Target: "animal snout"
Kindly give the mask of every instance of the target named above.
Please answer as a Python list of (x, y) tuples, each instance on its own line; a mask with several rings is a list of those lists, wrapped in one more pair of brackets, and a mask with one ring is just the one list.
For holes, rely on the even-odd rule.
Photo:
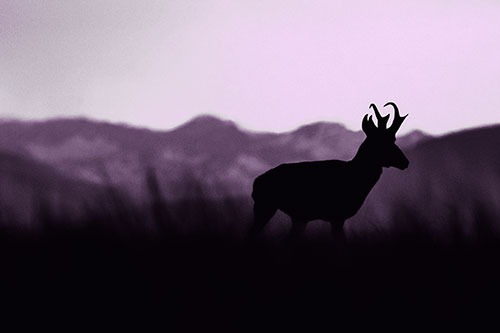
[(399, 169), (404, 170), (408, 168), (409, 164), (409, 160), (408, 159), (404, 159), (406, 160), (402, 161), (401, 166), (400, 164)]

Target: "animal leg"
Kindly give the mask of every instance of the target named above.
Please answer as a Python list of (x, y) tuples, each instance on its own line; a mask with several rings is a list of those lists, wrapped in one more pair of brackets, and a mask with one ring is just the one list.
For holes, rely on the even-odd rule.
[(292, 225), (290, 233), (290, 238), (292, 241), (296, 241), (300, 239), (303, 235), (304, 234), (307, 223), (307, 221), (292, 218)]
[(259, 202), (255, 202), (254, 207), (254, 219), (249, 231), (248, 238), (253, 238), (259, 234), (272, 217), (273, 217), (277, 210), (277, 208), (265, 203)]
[(344, 223), (346, 221), (332, 221), (334, 222), (330, 222), (331, 226), (331, 234), (334, 240), (335, 241), (340, 244), (343, 244), (345, 241)]

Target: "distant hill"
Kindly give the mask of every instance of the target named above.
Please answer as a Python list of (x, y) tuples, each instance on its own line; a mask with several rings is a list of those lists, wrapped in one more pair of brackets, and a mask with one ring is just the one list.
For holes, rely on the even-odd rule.
[[(380, 181), (369, 195), (366, 204), (355, 219), (353, 225), (366, 223), (366, 219), (371, 219), (381, 227), (400, 228), (424, 226), (434, 232), (434, 236), (454, 234), (463, 234), (472, 237), (477, 233), (492, 232), (500, 233), (500, 125), (466, 130), (435, 138), (427, 139), (407, 152), (410, 163), (409, 168), (404, 171), (389, 169), (384, 172)], [(476, 223), (483, 221), (499, 221), (497, 225), (480, 226)], [(393, 226), (383, 225), (387, 221), (399, 221), (399, 225)], [(401, 216), (414, 216), (414, 221), (397, 218)]]
[[(269, 168), (284, 162), (324, 159), (351, 159), (365, 135), (360, 131), (355, 132), (335, 123), (320, 122), (307, 125), (286, 133), (258, 133), (246, 131), (230, 121), (222, 120), (212, 116), (205, 115), (196, 118), (170, 131), (156, 131), (80, 118), (72, 119), (58, 119), (33, 122), (5, 121), (0, 124), (0, 151), (10, 151), (28, 158), (32, 158), (51, 166), (68, 177), (98, 184), (116, 184), (138, 195), (144, 190), (144, 177), (147, 167), (155, 169), (164, 190), (169, 196), (190, 195), (182, 192), (185, 179), (195, 179), (203, 184), (203, 188), (212, 195), (230, 193), (247, 194), (254, 177)], [(403, 149), (412, 147), (430, 136), (416, 131), (397, 139)]]
[[(36, 205), (39, 198), (62, 203), (66, 210), (74, 211), (81, 202), (96, 200), (109, 194), (107, 185), (117, 186), (138, 199), (145, 198), (146, 191), (145, 178), (149, 169), (155, 170), (160, 187), (167, 199), (202, 196), (217, 197), (231, 195), (245, 196), (251, 204), (249, 196), (253, 179), (262, 172), (281, 163), (308, 160), (337, 159), (347, 160), (353, 157), (364, 137), (362, 132), (351, 131), (339, 124), (323, 122), (313, 123), (285, 133), (270, 133), (246, 131), (232, 122), (209, 116), (200, 116), (170, 131), (157, 131), (83, 119), (59, 119), (35, 122), (5, 121), (0, 123), (0, 218), (8, 221), (8, 212), (29, 217), (34, 212), (28, 208)], [(371, 229), (386, 230), (424, 227), (434, 232), (433, 237), (452, 232), (467, 235), (488, 232), (500, 232), (500, 225), (481, 226), (476, 223), (482, 220), (497, 220), (500, 215), (500, 125), (461, 131), (438, 137), (432, 137), (418, 130), (397, 138), (398, 145), (404, 150), (410, 161), (409, 169), (403, 171), (390, 168), (385, 171), (358, 214), (347, 223), (348, 232), (366, 231)]]
[(105, 196), (105, 188), (76, 179), (72, 179), (63, 175), (52, 167), (36, 160), (5, 152), (0, 152), (0, 221), (2, 225), (13, 223), (21, 223), (33, 228), (37, 227), (30, 225), (41, 206), (52, 207), (54, 211), (70, 213), (74, 216), (78, 215), (84, 207), (84, 205), (96, 203), (99, 198)]

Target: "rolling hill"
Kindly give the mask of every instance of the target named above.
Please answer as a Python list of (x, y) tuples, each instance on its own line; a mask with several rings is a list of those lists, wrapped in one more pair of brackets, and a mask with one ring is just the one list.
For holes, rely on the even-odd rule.
[[(353, 228), (370, 220), (381, 229), (394, 230), (409, 228), (425, 229), (437, 237), (447, 237), (451, 234), (460, 235), (467, 238), (479, 236), (479, 233), (500, 233), (500, 155), (498, 147), (500, 140), (500, 125), (489, 127), (470, 129), (426, 140), (407, 152), (410, 163), (409, 168), (403, 172), (393, 169), (386, 170), (378, 183), (368, 197), (365, 205), (353, 220)], [(481, 225), (481, 221), (499, 221), (499, 224)], [(398, 224), (394, 225), (395, 220)]]
[[(148, 170), (154, 170), (161, 189), (167, 200), (191, 197), (212, 197), (241, 196), (250, 203), (249, 195), (254, 177), (267, 169), (284, 162), (329, 159), (351, 159), (365, 135), (361, 132), (353, 132), (338, 124), (321, 122), (310, 124), (286, 133), (258, 133), (245, 131), (232, 122), (209, 116), (201, 116), (170, 131), (156, 131), (83, 119), (58, 119), (36, 122), (3, 121), (0, 125), (0, 191), (2, 207), (14, 207), (14, 214), (27, 215), (38, 197), (63, 202), (67, 210), (76, 210), (74, 204), (106, 195), (109, 185), (124, 189), (136, 199), (147, 200), (148, 190), (145, 179)], [(387, 168), (360, 211), (346, 226), (352, 232), (361, 232), (375, 228), (382, 231), (424, 227), (433, 231), (435, 236), (453, 233), (471, 236), (480, 232), (496, 232), (496, 226), (481, 226), (476, 223), (483, 218), (490, 221), (500, 215), (500, 156), (497, 149), (500, 138), (500, 125), (471, 129), (438, 137), (431, 137), (418, 130), (397, 139), (410, 161), (410, 167), (404, 171)], [(3, 220), (8, 218), (3, 212)]]
[[(324, 159), (351, 159), (365, 135), (361, 132), (350, 131), (340, 124), (321, 122), (306, 125), (287, 133), (258, 133), (245, 131), (232, 122), (205, 115), (196, 118), (170, 131), (156, 131), (83, 119), (58, 119), (35, 122), (3, 121), (0, 125), (0, 151), (9, 151), (50, 165), (67, 177), (97, 184), (116, 184), (139, 197), (144, 190), (144, 176), (147, 169), (155, 169), (163, 189), (170, 197), (190, 195), (183, 186), (186, 179), (195, 179), (209, 195), (248, 194), (254, 177), (269, 168), (284, 162)], [(429, 137), (421, 132), (415, 131), (398, 139), (404, 150)]]
[(34, 228), (39, 227), (33, 223), (37, 218), (37, 214), (41, 213), (40, 209), (51, 209), (51, 212), (45, 210), (46, 213), (56, 212), (78, 217), (83, 211), (85, 205), (90, 205), (97, 202), (106, 195), (106, 187), (71, 178), (64, 175), (45, 163), (11, 153), (0, 152), (0, 220), (2, 225), (21, 224), (27, 227)]

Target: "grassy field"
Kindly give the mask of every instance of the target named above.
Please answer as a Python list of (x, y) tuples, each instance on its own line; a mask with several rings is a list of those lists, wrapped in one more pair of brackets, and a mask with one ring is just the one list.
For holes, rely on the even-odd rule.
[[(283, 330), (290, 328), (310, 329), (318, 325), (327, 329), (388, 327), (400, 330), (442, 328), (495, 323), (500, 296), (500, 240), (494, 228), (496, 220), (479, 206), (472, 207), (476, 230), (471, 238), (460, 228), (446, 236), (437, 238), (409, 205), (401, 206), (390, 225), (399, 227), (381, 232), (347, 233), (347, 242), (340, 246), (331, 241), (329, 233), (317, 227), (301, 241), (292, 243), (286, 239), (287, 223), (278, 215), (258, 241), (248, 242), (243, 238), (251, 220), (251, 206), (248, 198), (212, 199), (201, 197), (170, 203), (163, 199), (154, 179), (150, 178), (150, 196), (146, 203), (136, 204), (114, 190), (97, 206), (89, 207), (85, 215), (72, 218), (40, 199), (37, 208), (35, 229), (4, 227), (0, 234), (1, 287), (2, 301), (9, 311), (3, 314), (38, 314), (44, 320), (59, 322), (67, 320), (74, 325), (104, 319), (111, 325), (134, 323), (142, 327), (152, 324), (188, 331), (201, 331), (216, 326), (238, 331)], [(444, 221), (452, 226), (456, 222)]]

